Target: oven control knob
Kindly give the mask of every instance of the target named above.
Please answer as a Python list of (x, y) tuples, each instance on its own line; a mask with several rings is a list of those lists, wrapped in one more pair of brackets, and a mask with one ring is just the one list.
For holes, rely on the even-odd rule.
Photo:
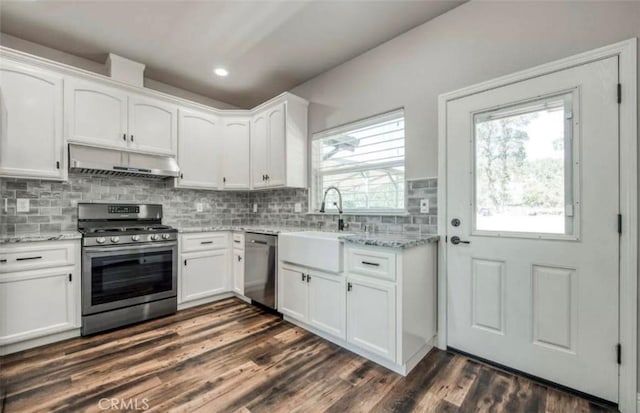
[(159, 239), (159, 235), (158, 234), (154, 234), (150, 236), (151, 240), (155, 241)]
[(107, 240), (103, 237), (99, 237), (97, 238), (96, 239), (96, 243), (101, 244), (102, 244)]
[(140, 236), (138, 235), (133, 235), (131, 238), (131, 240), (135, 242), (135, 241), (139, 241), (140, 240)]
[(118, 243), (120, 239), (118, 238), (120, 237), (115, 236), (114, 237), (110, 237), (112, 238), (110, 239), (112, 243)]
[(162, 234), (162, 238), (165, 239), (165, 240), (170, 238), (170, 234), (166, 233), (164, 234)]

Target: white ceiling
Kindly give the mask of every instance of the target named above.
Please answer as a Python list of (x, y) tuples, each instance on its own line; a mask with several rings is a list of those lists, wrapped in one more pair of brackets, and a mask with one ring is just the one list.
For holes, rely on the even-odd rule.
[[(0, 2), (0, 31), (14, 36), (102, 63), (109, 52), (146, 64), (147, 77), (241, 107), (250, 107), (297, 85), (459, 5), (464, 1), (405, 0), (295, 1), (270, 0), (261, 1), (4, 1)], [(218, 78), (211, 73), (218, 64), (230, 70), (228, 78)]]

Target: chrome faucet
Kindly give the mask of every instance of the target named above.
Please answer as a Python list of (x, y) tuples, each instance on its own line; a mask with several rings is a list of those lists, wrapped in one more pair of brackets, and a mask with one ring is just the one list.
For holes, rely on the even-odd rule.
[(330, 190), (335, 190), (338, 195), (338, 203), (335, 202), (333, 203), (337, 208), (339, 214), (338, 225), (338, 230), (343, 231), (345, 227), (343, 218), (342, 217), (343, 212), (342, 203), (342, 198), (340, 190), (335, 186), (330, 186), (325, 190), (322, 202), (319, 210), (320, 214), (325, 212), (325, 203), (327, 195)]

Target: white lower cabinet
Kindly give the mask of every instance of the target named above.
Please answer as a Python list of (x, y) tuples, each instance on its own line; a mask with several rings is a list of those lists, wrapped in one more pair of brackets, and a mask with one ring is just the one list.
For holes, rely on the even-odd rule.
[(396, 287), (391, 283), (378, 282), (352, 277), (347, 277), (347, 321), (348, 327), (347, 341), (366, 350), (395, 362), (396, 340)]
[(233, 282), (232, 291), (240, 295), (244, 295), (244, 250), (235, 248), (233, 250), (232, 262), (233, 274)]
[(344, 277), (339, 274), (333, 274), (285, 263), (280, 266), (279, 300), (278, 309), (285, 315), (310, 325), (317, 329), (342, 339), (345, 339), (345, 330)]
[[(54, 241), (52, 242), (36, 242), (5, 246), (0, 254), (0, 355), (10, 353), (61, 339), (58, 335), (64, 333), (71, 334), (63, 338), (79, 335), (80, 321), (80, 274), (79, 263), (80, 245), (78, 241)], [(65, 260), (58, 259), (56, 252), (65, 252)]]
[(307, 275), (309, 287), (308, 295), (309, 299), (308, 314), (308, 321), (311, 326), (341, 338), (345, 338), (345, 289), (344, 277), (339, 274), (331, 274), (313, 270), (309, 270)]
[(182, 267), (180, 303), (201, 299), (223, 293), (228, 291), (229, 253), (228, 249), (217, 250), (182, 254)]
[(282, 264), (279, 273), (279, 280), (278, 291), (279, 297), (278, 304), (278, 308), (281, 313), (301, 321), (306, 321), (308, 314), (308, 288), (306, 280), (306, 268), (288, 264)]
[[(436, 244), (428, 244), (412, 248), (400, 249), (354, 245), (345, 245), (344, 251), (345, 273), (328, 273), (281, 261), (279, 265), (279, 310), (287, 320), (320, 335), (333, 342), (403, 375), (408, 374), (428, 352), (433, 347), (436, 331)], [(288, 252), (280, 250), (281, 257), (293, 257)]]

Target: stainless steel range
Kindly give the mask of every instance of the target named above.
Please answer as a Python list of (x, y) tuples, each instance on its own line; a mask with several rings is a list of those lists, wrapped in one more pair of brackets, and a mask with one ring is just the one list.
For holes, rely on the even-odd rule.
[(78, 229), (83, 234), (82, 247), (82, 336), (170, 314), (177, 312), (177, 230), (162, 224), (162, 206), (150, 204), (114, 204), (80, 203), (78, 207)]

